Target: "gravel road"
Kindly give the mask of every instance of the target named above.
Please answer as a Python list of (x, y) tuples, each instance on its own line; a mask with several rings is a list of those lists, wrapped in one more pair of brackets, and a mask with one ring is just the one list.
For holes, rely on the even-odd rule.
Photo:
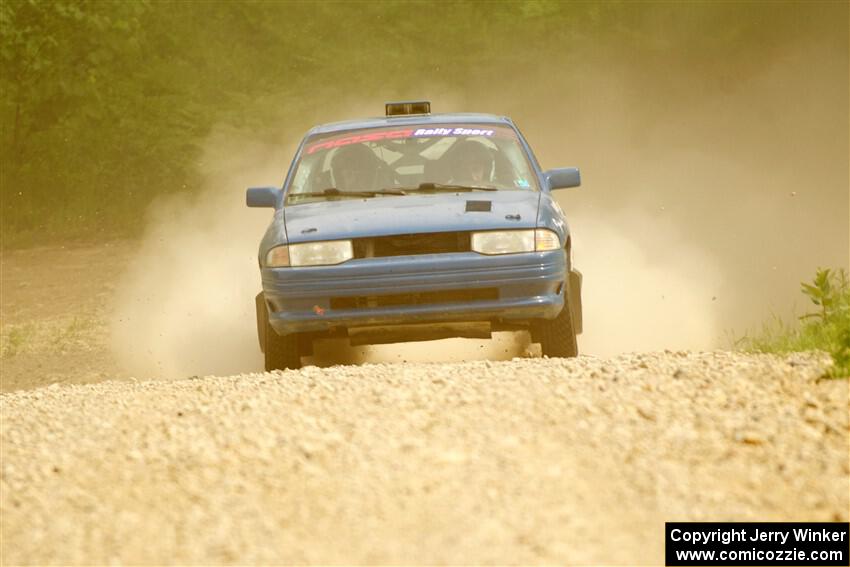
[(663, 352), (604, 359), (518, 359), (502, 362), (376, 364), (181, 380), (60, 385), (2, 394), (2, 560), (4, 564), (35, 563), (661, 563), (664, 520), (848, 520), (848, 381), (818, 379), (829, 359), (815, 355), (778, 356), (713, 353)]

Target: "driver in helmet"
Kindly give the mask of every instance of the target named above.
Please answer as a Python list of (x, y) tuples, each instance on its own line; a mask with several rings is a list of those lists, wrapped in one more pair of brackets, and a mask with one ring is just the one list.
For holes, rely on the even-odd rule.
[(491, 183), (494, 161), (492, 151), (479, 142), (471, 140), (462, 140), (456, 146), (453, 157), (454, 162), (453, 173), (450, 183), (477, 186)]
[(344, 146), (338, 149), (331, 160), (331, 168), (336, 189), (342, 192), (350, 192), (374, 190), (378, 171), (378, 160), (373, 151), (366, 146), (358, 143)]

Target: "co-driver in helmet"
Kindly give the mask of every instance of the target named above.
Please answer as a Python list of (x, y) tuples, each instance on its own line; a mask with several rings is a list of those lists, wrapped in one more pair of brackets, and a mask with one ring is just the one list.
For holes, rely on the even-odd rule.
[(331, 168), (336, 189), (342, 192), (368, 191), (376, 189), (375, 185), (378, 173), (378, 159), (372, 150), (362, 144), (352, 144), (338, 148), (331, 161)]

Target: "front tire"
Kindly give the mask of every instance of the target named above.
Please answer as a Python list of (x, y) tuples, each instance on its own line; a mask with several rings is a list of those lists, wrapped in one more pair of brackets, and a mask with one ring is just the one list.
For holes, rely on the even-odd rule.
[(571, 306), (566, 300), (563, 308), (555, 319), (541, 321), (539, 328), (539, 335), (542, 353), (548, 357), (567, 358), (576, 357), (578, 353), (576, 335)]
[(267, 323), (268, 326), (265, 333), (265, 370), (268, 371), (290, 369), (299, 369), (301, 366), (300, 354), (297, 334), (293, 334), (282, 336), (278, 335), (274, 329)]
[(264, 354), (266, 371), (289, 369), (299, 369), (301, 365), (298, 334), (293, 334), (281, 336), (271, 327), (268, 317), (268, 311), (261, 293), (257, 297), (256, 302), (257, 306), (258, 334)]

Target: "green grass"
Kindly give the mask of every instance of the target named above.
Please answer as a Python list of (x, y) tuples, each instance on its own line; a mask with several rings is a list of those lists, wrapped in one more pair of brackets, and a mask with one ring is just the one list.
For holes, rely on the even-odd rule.
[(31, 339), (34, 332), (34, 326), (30, 324), (11, 328), (8, 333), (4, 338), (2, 350), (0, 350), (2, 354), (2, 358), (7, 358), (15, 356)]
[(8, 359), (20, 355), (47, 352), (66, 352), (98, 348), (103, 340), (102, 323), (93, 316), (76, 316), (69, 318), (34, 321), (21, 324), (4, 325), (0, 334), (0, 358)]
[(847, 378), (850, 374), (850, 284), (847, 273), (844, 269), (836, 270), (819, 268), (811, 283), (801, 283), (801, 292), (808, 298), (816, 310), (799, 317), (796, 323), (789, 323), (776, 316), (762, 326), (761, 330), (752, 336), (745, 336), (737, 341), (737, 346), (743, 350), (752, 352), (781, 353), (816, 350), (828, 352), (831, 356), (834, 364), (827, 372), (828, 377)]
[(82, 318), (75, 316), (68, 324), (61, 327), (56, 331), (54, 341), (56, 347), (63, 348), (80, 344), (85, 344), (85, 340), (95, 327), (94, 321), (90, 319)]

